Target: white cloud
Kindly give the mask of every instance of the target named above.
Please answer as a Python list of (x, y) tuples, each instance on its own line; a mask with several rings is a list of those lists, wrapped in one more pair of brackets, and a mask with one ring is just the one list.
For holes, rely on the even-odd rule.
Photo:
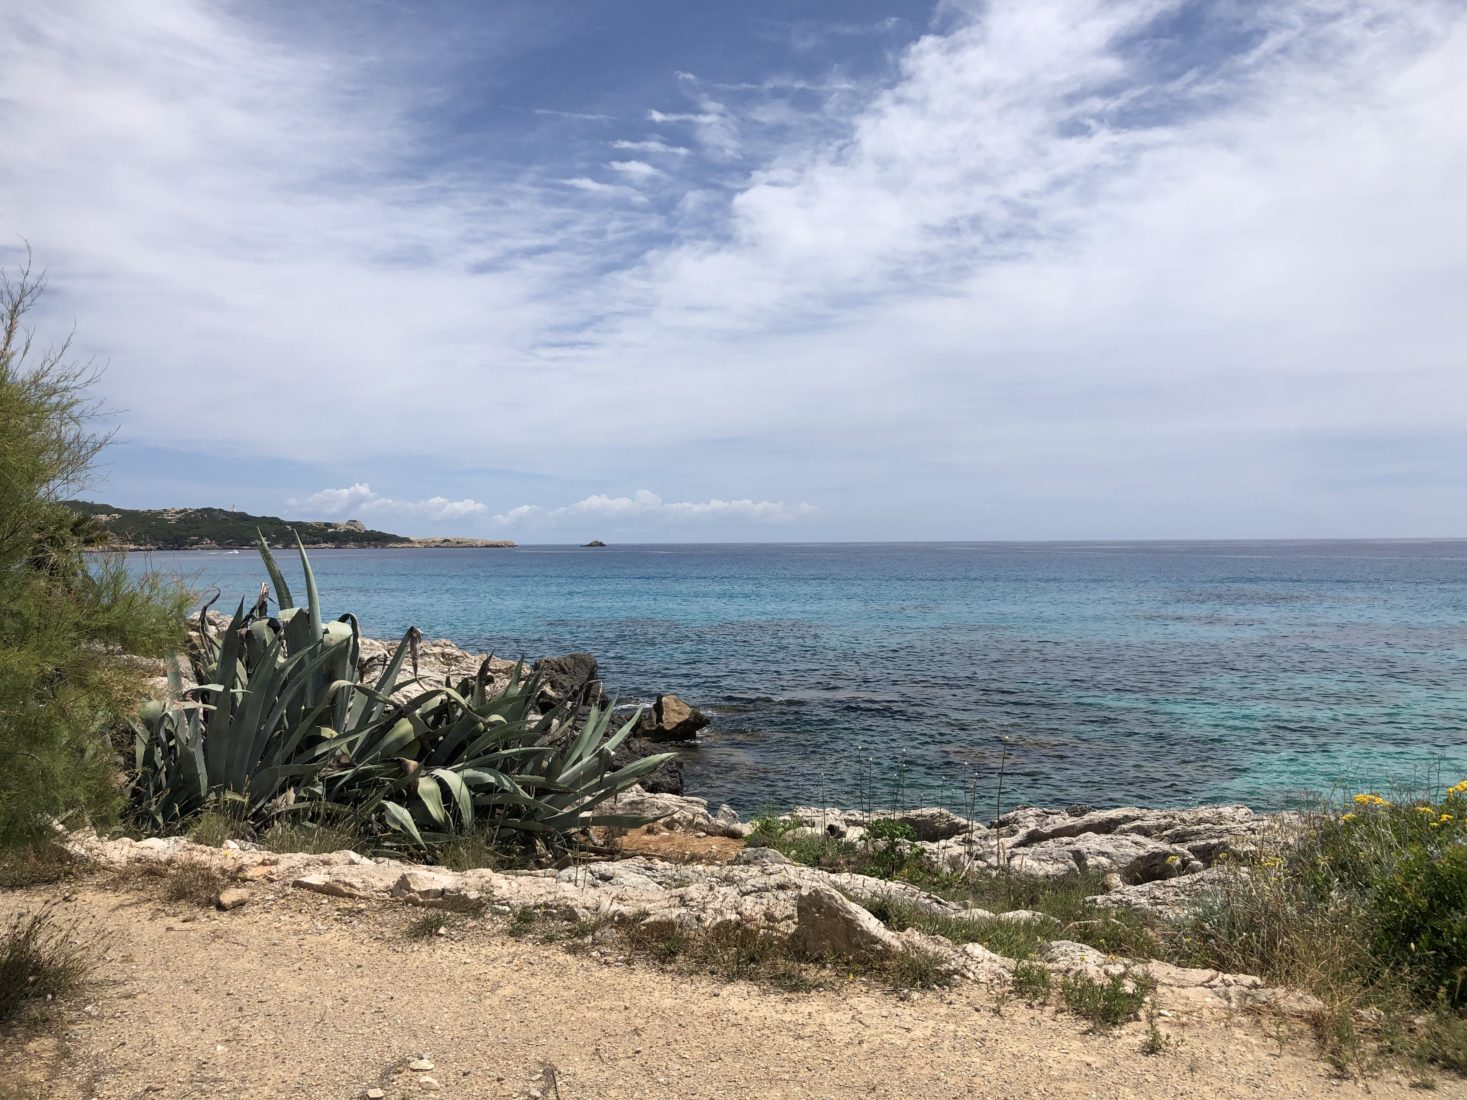
[(504, 513), (495, 514), (493, 518), (496, 523), (503, 524), (514, 524), (541, 514), (544, 510), (534, 505), (521, 505), (511, 509)]
[(634, 180), (643, 181), (664, 177), (666, 173), (650, 164), (639, 160), (631, 160), (627, 161), (611, 161), (608, 166), (615, 171)]
[[(382, 78), (360, 52), (278, 38), (248, 20), (253, 9), (182, 0), (13, 4), (14, 34), (0, 36), (1, 235), (25, 234), (51, 272), (55, 318), (112, 365), (106, 382), (129, 435), (207, 451), (351, 466), (375, 482), (401, 476), (405, 452), (430, 485), (465, 467), (522, 472), (508, 499), (534, 499), (547, 481), (572, 500), (600, 485), (656, 482), (675, 501), (712, 503), (730, 480), (773, 500), (820, 500), (810, 528), (832, 536), (1441, 533), (1467, 510), (1460, 440), (1467, 438), (1467, 325), (1457, 289), (1467, 281), (1467, 235), (1459, 190), (1467, 166), (1467, 11), (1437, 0), (1282, 0), (1272, 5), (1192, 4), (1180, 38), (1171, 0), (1013, 0), (947, 5), (931, 32), (899, 52), (883, 86), (835, 91), (802, 123), (771, 73), (747, 72), (750, 93), (711, 98), (689, 77), (646, 116), (689, 142), (687, 155), (613, 141), (669, 175), (676, 204), (650, 203), (625, 170), (533, 158), (448, 164), (422, 124), (437, 108), (430, 85)], [(1386, 455), (1409, 453), (1410, 488), (1363, 489)], [(725, 501), (726, 523), (753, 523), (760, 501)], [(219, 410), (254, 408), (270, 393), (269, 424)], [(547, 521), (550, 508), (499, 513), (510, 523)], [(613, 134), (587, 118), (595, 151)], [(676, 516), (670, 504), (629, 516)]]
[(633, 187), (610, 184), (587, 177), (573, 177), (557, 181), (577, 190), (591, 194), (609, 197), (627, 198), (639, 202), (645, 201), (645, 197)]
[[(699, 110), (691, 112), (666, 112), (654, 109), (648, 111), (647, 118), (651, 121), (662, 125), (677, 124), (689, 124), (697, 141), (709, 155), (725, 158), (736, 157), (741, 151), (738, 120), (730, 109), (723, 103), (702, 92), (694, 91), (693, 96)], [(678, 74), (689, 87), (696, 83), (686, 74)]]
[(422, 500), (402, 500), (390, 498), (377, 493), (366, 482), (358, 482), (344, 488), (322, 490), (304, 498), (289, 500), (290, 505), (307, 513), (307, 519), (319, 516), (329, 518), (358, 518), (363, 515), (397, 516), (403, 519), (436, 522), (458, 520), (487, 515), (489, 510), (482, 502), (470, 499), (451, 500), (439, 495)]
[(494, 517), (497, 522), (507, 524), (533, 519), (542, 519), (552, 522), (569, 519), (596, 518), (619, 522), (645, 519), (678, 521), (691, 519), (714, 520), (726, 519), (762, 522), (786, 521), (810, 515), (816, 510), (808, 502), (795, 505), (765, 500), (738, 499), (734, 500), (712, 499), (704, 501), (665, 501), (661, 496), (648, 490), (639, 490), (629, 496), (592, 495), (568, 505), (547, 509), (532, 505), (523, 505)]
[(533, 113), (540, 116), (556, 117), (584, 121), (614, 121), (614, 116), (598, 113), (570, 111), (545, 108), (536, 108)]
[(690, 151), (684, 147), (671, 145), (660, 140), (651, 139), (634, 141), (621, 139), (611, 142), (613, 148), (630, 151), (680, 156), (687, 156)]

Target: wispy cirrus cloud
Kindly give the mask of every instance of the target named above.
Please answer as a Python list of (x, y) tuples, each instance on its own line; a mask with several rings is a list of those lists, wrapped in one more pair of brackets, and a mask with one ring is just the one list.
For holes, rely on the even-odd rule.
[(637, 181), (645, 181), (665, 177), (667, 173), (644, 161), (636, 160), (611, 161), (608, 166), (614, 171), (624, 176)]
[(686, 147), (671, 145), (661, 140), (652, 139), (642, 140), (632, 140), (621, 139), (611, 142), (612, 147), (620, 150), (679, 156), (687, 156), (690, 152)]

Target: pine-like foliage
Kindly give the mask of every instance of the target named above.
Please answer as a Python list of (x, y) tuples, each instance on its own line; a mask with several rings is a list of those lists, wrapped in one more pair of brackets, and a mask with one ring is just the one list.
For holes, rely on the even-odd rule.
[(119, 803), (117, 760), (108, 736), (138, 698), (144, 676), (136, 660), (123, 655), (160, 655), (182, 643), (182, 597), (152, 580), (131, 580), (121, 562), (86, 553), (99, 537), (95, 524), (62, 508), (57, 501), (81, 484), (108, 438), (94, 429), (96, 409), (87, 394), (96, 374), (89, 366), (70, 361), (67, 341), (43, 351), (35, 349), (26, 319), (45, 286), (25, 262), (16, 272), (0, 272), (0, 847), (31, 842), (43, 832), (47, 817), (107, 816)]

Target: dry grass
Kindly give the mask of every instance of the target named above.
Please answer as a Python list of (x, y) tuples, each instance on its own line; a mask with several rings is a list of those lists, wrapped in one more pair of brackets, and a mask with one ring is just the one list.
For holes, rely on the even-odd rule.
[(87, 863), (59, 845), (49, 840), (36, 845), (26, 845), (0, 853), (0, 888), (18, 889), (50, 885), (76, 878), (86, 870)]
[(409, 922), (404, 931), (408, 938), (418, 940), (427, 940), (436, 937), (445, 932), (452, 922), (449, 915), (440, 911), (432, 911), (424, 914)]
[(162, 894), (166, 900), (206, 908), (214, 907), (220, 893), (234, 881), (234, 876), (215, 866), (201, 862), (189, 861), (171, 865), (164, 876)]
[(101, 940), (83, 934), (78, 925), (59, 918), (53, 901), (32, 912), (14, 915), (0, 940), (0, 1024), (10, 1023), (37, 1006), (42, 1006), (77, 989), (88, 979), (96, 956), (102, 946)]
[(195, 843), (212, 847), (221, 847), (226, 841), (253, 840), (254, 834), (250, 826), (235, 813), (213, 809), (207, 809), (198, 814), (188, 826), (185, 835)]
[(348, 825), (284, 821), (273, 825), (262, 837), (262, 845), (270, 851), (279, 854), (289, 853), (324, 854), (345, 850), (361, 851), (364, 846), (364, 839), (361, 833)]

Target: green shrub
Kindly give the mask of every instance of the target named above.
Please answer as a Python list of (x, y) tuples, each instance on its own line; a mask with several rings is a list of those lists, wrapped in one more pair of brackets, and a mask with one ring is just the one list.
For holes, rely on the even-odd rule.
[(1467, 846), (1459, 841), (1445, 846), (1424, 844), (1405, 853), (1393, 871), (1371, 886), (1371, 904), (1375, 919), (1374, 954), (1394, 960), (1412, 976), (1418, 996), (1429, 999), (1439, 993), (1451, 1008), (1460, 1009), (1467, 1001)]
[(359, 830), (348, 823), (338, 824), (320, 823), (301, 820), (285, 819), (270, 827), (262, 839), (263, 846), (274, 853), (324, 854), (346, 850), (360, 850), (367, 846)]
[(210, 808), (203, 810), (189, 823), (185, 835), (195, 843), (212, 847), (220, 847), (227, 841), (252, 840), (254, 832), (238, 813), (227, 804), (223, 804), (218, 809)]
[(1155, 987), (1155, 982), (1146, 973), (1117, 973), (1108, 976), (1104, 981), (1097, 981), (1081, 973), (1074, 973), (1063, 976), (1060, 982), (1060, 996), (1066, 1008), (1074, 1014), (1088, 1021), (1097, 1030), (1110, 1029), (1137, 1017)]
[(1045, 1002), (1050, 995), (1052, 984), (1052, 975), (1048, 968), (1039, 963), (1020, 961), (1014, 967), (1011, 979), (1011, 988), (1013, 993), (1031, 1004), (1040, 1004)]
[(1422, 1008), (1462, 1008), (1467, 1002), (1467, 834), (1462, 821), (1467, 812), (1467, 784), (1458, 784), (1440, 798), (1414, 797), (1393, 802), (1373, 793), (1356, 795), (1346, 812), (1317, 813), (1291, 842), (1234, 875), (1217, 900), (1190, 919), (1179, 940), (1188, 961), (1257, 973), (1271, 981), (1303, 987), (1334, 1003), (1344, 1000), (1387, 1007), (1403, 994)]
[(866, 839), (877, 844), (904, 841), (913, 841), (917, 839), (916, 831), (912, 826), (904, 822), (892, 819), (879, 819), (870, 823), (866, 830)]
[(162, 656), (181, 644), (183, 597), (154, 578), (132, 580), (120, 560), (86, 555), (102, 536), (94, 521), (70, 513), (57, 502), (82, 482), (108, 438), (92, 428), (97, 410), (86, 395), (95, 375), (86, 366), (69, 363), (66, 343), (43, 353), (33, 346), (24, 321), (44, 287), (26, 266), (16, 273), (0, 272), (0, 609), (0, 805), (0, 847), (32, 845), (45, 837), (49, 817), (106, 822), (120, 808), (114, 754), (108, 738), (140, 696), (145, 669), (128, 656)]

